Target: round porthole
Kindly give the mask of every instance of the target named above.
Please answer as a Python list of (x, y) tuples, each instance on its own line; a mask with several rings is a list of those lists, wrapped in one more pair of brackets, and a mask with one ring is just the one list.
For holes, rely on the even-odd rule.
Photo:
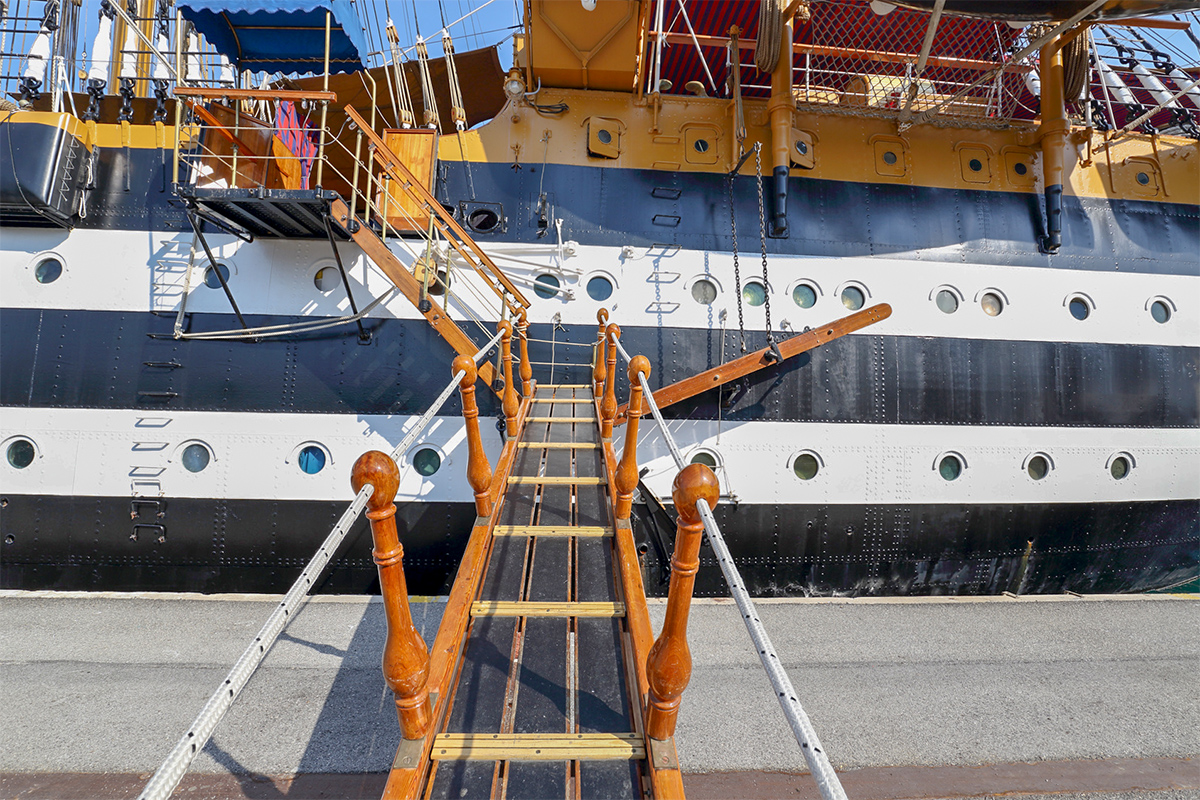
[(1045, 478), (1049, 473), (1051, 469), (1051, 465), (1048, 458), (1041, 454), (1036, 454), (1027, 461), (1026, 468), (1027, 473), (1032, 480), (1039, 481)]
[(476, 208), (467, 215), (467, 222), (469, 227), (474, 231), (482, 233), (486, 233), (491, 231), (498, 225), (500, 220), (499, 216), (495, 210), (488, 208)]
[(1004, 303), (1001, 297), (997, 294), (993, 292), (986, 292), (980, 299), (980, 305), (984, 313), (993, 317), (999, 316), (1002, 312), (1004, 307)]
[(865, 303), (865, 295), (862, 289), (854, 286), (847, 286), (841, 292), (840, 296), (843, 306), (852, 311), (856, 311), (862, 308)]
[(1164, 324), (1169, 321), (1172, 315), (1172, 309), (1164, 300), (1155, 300), (1150, 305), (1150, 313), (1154, 321), (1160, 324)]
[(63, 271), (63, 263), (58, 259), (51, 256), (40, 261), (35, 268), (34, 272), (37, 282), (43, 284), (51, 283), (57, 280), (61, 275)]
[(214, 289), (221, 288), (222, 284), (222, 277), (227, 284), (230, 278), (230, 271), (227, 265), (222, 263), (218, 263), (215, 268), (209, 265), (204, 274), (204, 282), (207, 287)]
[(36, 453), (36, 449), (32, 441), (24, 438), (17, 438), (9, 443), (6, 449), (6, 457), (9, 465), (16, 469), (23, 469), (28, 467), (34, 460)]
[(1136, 175), (1136, 179), (1139, 184), (1144, 186), (1150, 184), (1150, 179), (1149, 175), (1145, 172), (1138, 172)]
[(544, 299), (553, 298), (558, 292), (560, 285), (558, 278), (553, 275), (547, 274), (541, 274), (535, 280), (535, 284), (534, 289), (537, 296)]
[(340, 286), (341, 280), (338, 270), (334, 267), (323, 267), (317, 271), (314, 277), (314, 284), (318, 290), (324, 293), (332, 291)]
[(983, 166), (981, 161), (977, 159), (971, 159), (968, 164), (969, 168), (974, 172), (979, 172), (982, 170)]
[(952, 314), (958, 310), (959, 304), (959, 300), (955, 293), (946, 289), (939, 290), (935, 298), (935, 302), (938, 309), (946, 314)]
[(1122, 480), (1128, 476), (1133, 467), (1131, 459), (1127, 455), (1120, 454), (1110, 460), (1109, 469), (1111, 477), (1116, 480)]
[(805, 283), (800, 283), (792, 290), (792, 298), (795, 304), (801, 308), (810, 308), (815, 305), (817, 298), (817, 294), (816, 290), (812, 285)]
[(324, 450), (320, 447), (316, 445), (307, 445), (301, 449), (298, 455), (297, 462), (300, 470), (306, 474), (312, 475), (321, 472), (325, 466), (327, 461), (327, 456)]
[(206, 469), (211, 460), (211, 453), (207, 446), (200, 443), (193, 443), (186, 446), (183, 451), (181, 457), (181, 462), (184, 468), (189, 472), (194, 473), (198, 473)]
[(699, 153), (706, 153), (709, 149), (709, 144), (707, 140), (703, 139), (697, 139), (694, 143), (693, 148)]
[(744, 284), (742, 293), (744, 301), (753, 307), (762, 306), (766, 301), (766, 289), (764, 285), (757, 282), (752, 281)]
[(589, 279), (586, 288), (587, 293), (590, 298), (596, 301), (603, 301), (608, 299), (613, 294), (613, 284), (608, 278), (601, 276), (596, 276)]
[(820, 464), (816, 456), (810, 453), (802, 453), (794, 459), (793, 466), (793, 471), (797, 478), (806, 481), (813, 479), (818, 473), (820, 468)]
[(808, 151), (808, 146), (805, 142), (801, 140), (797, 140), (795, 144), (795, 148), (800, 155), (807, 155)]
[(601, 143), (606, 144), (610, 144), (612, 140), (611, 132), (605, 129), (599, 129), (597, 134), (597, 138)]
[(441, 457), (436, 450), (428, 448), (423, 448), (415, 453), (412, 458), (412, 464), (417, 473), (425, 477), (431, 476), (437, 472), (441, 465)]
[(700, 450), (692, 455), (689, 463), (694, 464), (702, 464), (712, 469), (716, 469), (718, 465), (718, 461), (714, 454), (708, 451)]
[(1070, 299), (1068, 303), (1068, 309), (1073, 318), (1080, 321), (1086, 320), (1090, 316), (1091, 310), (1090, 304), (1085, 300), (1078, 297)]
[(698, 304), (709, 305), (713, 303), (717, 296), (717, 292), (716, 285), (711, 281), (704, 279), (695, 281), (691, 288), (691, 293), (693, 298)]
[(895, 152), (891, 151), (885, 151), (882, 157), (885, 164), (889, 165), (896, 165), (898, 158)]
[(1028, 171), (1028, 168), (1026, 164), (1022, 162), (1018, 162), (1013, 167), (1014, 171), (1017, 175), (1022, 176), (1026, 175)]
[(963, 463), (958, 456), (951, 454), (942, 456), (938, 463), (938, 471), (941, 477), (947, 481), (953, 481), (959, 478), (963, 470)]

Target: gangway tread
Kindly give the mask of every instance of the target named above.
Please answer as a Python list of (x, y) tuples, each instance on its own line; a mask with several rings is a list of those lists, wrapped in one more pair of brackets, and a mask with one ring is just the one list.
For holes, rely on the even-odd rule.
[[(521, 480), (507, 484), (504, 500), (494, 516), (489, 546), (455, 680), (447, 690), (448, 710), (439, 726), (425, 798), (504, 797), (511, 799), (605, 797), (640, 800), (650, 785), (636, 678), (629, 670), (628, 631), (615, 556), (610, 497), (595, 418), (570, 419), (575, 402), (550, 405), (549, 420), (593, 423), (567, 425), (527, 418), (509, 474)], [(546, 398), (590, 401), (591, 387), (541, 386), (535, 403)]]
[(592, 389), (591, 385), (585, 384), (539, 384), (538, 391), (545, 389), (585, 390), (590, 390)]
[(304, 238), (325, 238), (324, 217), (332, 200), (339, 196), (336, 192), (318, 189), (304, 190), (245, 188), (206, 188), (182, 184), (177, 187), (177, 195), (186, 202), (192, 203), (203, 212), (257, 237), (297, 239)]
[(556, 423), (561, 424), (568, 423), (573, 424), (580, 423), (595, 422), (594, 417), (581, 417), (568, 416), (564, 417), (528, 417), (527, 421), (533, 423), (543, 422), (546, 423)]

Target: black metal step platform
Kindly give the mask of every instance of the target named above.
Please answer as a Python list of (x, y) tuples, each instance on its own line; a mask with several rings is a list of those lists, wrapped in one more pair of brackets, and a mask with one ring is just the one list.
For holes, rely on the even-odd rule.
[[(254, 188), (200, 188), (188, 185), (179, 185), (176, 190), (179, 197), (196, 210), (208, 221), (254, 237), (295, 239), (326, 238), (325, 217), (332, 202), (340, 196), (337, 192), (322, 189), (296, 190)], [(332, 227), (337, 235), (348, 238), (338, 225)]]

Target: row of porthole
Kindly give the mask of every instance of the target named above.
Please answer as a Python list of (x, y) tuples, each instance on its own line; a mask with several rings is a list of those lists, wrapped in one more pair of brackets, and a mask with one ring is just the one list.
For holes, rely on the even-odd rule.
[[(185, 470), (191, 473), (202, 473), (213, 460), (214, 454), (209, 446), (200, 442), (192, 442), (184, 446), (180, 454), (180, 463)], [(12, 440), (6, 448), (6, 458), (9, 465), (15, 469), (24, 469), (30, 466), (37, 456), (37, 448), (29, 438), (19, 437)], [(299, 450), (296, 461), (298, 467), (304, 474), (315, 475), (323, 470), (329, 459), (326, 449), (319, 445), (309, 444)], [(412, 466), (420, 475), (427, 477), (436, 473), (441, 465), (441, 455), (433, 448), (421, 448), (411, 455)]]
[[(808, 481), (816, 477), (822, 468), (823, 463), (815, 452), (801, 452), (792, 460), (792, 471), (799, 480)], [(957, 480), (963, 473), (966, 468), (965, 458), (955, 453), (946, 453), (936, 458), (935, 467), (940, 476), (948, 482)], [(1046, 453), (1034, 453), (1025, 460), (1023, 468), (1032, 480), (1039, 481), (1047, 477), (1054, 468), (1052, 459)], [(1129, 453), (1117, 453), (1109, 459), (1107, 466), (1110, 476), (1115, 480), (1122, 480), (1128, 476), (1134, 467), (1134, 460)], [(717, 457), (709, 451), (699, 450), (692, 456), (691, 463), (701, 463), (715, 470), (718, 465)]]
[[(931, 295), (937, 308), (945, 314), (953, 314), (958, 310), (964, 298), (958, 290), (948, 285), (936, 288)], [(1082, 294), (1073, 294), (1064, 299), (1064, 305), (1073, 318), (1080, 321), (1087, 320), (1095, 309), (1094, 301)], [(1163, 325), (1170, 320), (1174, 312), (1174, 304), (1167, 297), (1152, 297), (1147, 302), (1146, 308), (1155, 322)], [(986, 290), (977, 297), (982, 311), (989, 316), (1000, 316), (1008, 302), (998, 290)]]

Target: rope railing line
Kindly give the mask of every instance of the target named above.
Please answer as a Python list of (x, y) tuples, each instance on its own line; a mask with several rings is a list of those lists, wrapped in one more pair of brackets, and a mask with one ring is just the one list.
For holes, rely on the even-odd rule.
[[(175, 790), (196, 756), (205, 747), (217, 725), (264, 659), (283, 630), (307, 597), (308, 593), (335, 554), (374, 492), (374, 485), (367, 484), (362, 487), (287, 593), (180, 740), (148, 782), (139, 796), (139, 800), (167, 800)], [(465, 371), (458, 370), (448, 385), (410, 431), (392, 451), (391, 458), (396, 461), (426, 428), (465, 375)], [(499, 332), (471, 358), (478, 364), (500, 340), (504, 332)]]
[[(703, 499), (696, 502), (696, 508), (704, 524), (704, 528), (731, 593), (741, 613), (745, 624), (782, 709), (824, 800), (846, 800), (846, 795), (789, 678), (763, 625), (707, 502)], [(637, 376), (642, 388), (644, 401), (654, 417), (678, 469), (682, 471), (688, 466), (659, 409), (644, 373), (638, 371)], [(617, 337), (608, 336), (627, 363), (632, 360)]]

